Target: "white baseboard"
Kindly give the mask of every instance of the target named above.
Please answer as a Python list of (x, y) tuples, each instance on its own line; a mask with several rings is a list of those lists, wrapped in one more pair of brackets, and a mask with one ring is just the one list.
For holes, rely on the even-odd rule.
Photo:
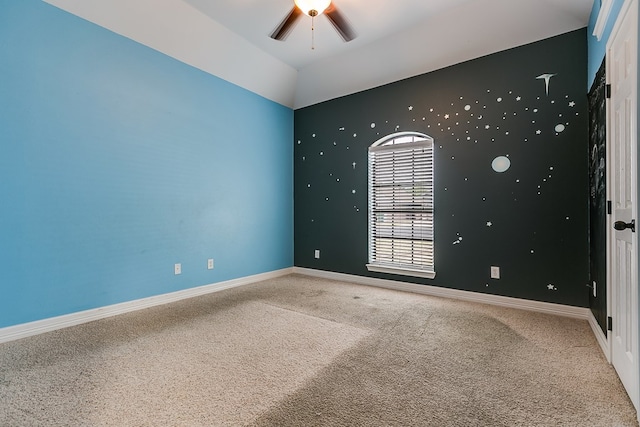
[(274, 271), (160, 295), (79, 312), (12, 326), (0, 329), (0, 343), (6, 342), (113, 316), (207, 294), (283, 276), (293, 273), (322, 278), (435, 296), (488, 304), (588, 320), (600, 345), (609, 359), (607, 341), (589, 309), (487, 294), (381, 279), (296, 267)]
[(428, 295), (462, 300), (518, 309), (588, 320), (592, 315), (590, 309), (536, 301), (480, 293), (418, 284), (338, 273), (304, 268), (294, 267), (293, 273), (315, 277), (349, 282), (359, 284)]
[(147, 308), (207, 294), (291, 274), (294, 268), (283, 269), (240, 278), (208, 285), (183, 290), (136, 300), (50, 318), (3, 328), (0, 328), (0, 343), (11, 341), (84, 323), (126, 313)]
[(591, 311), (590, 315), (588, 320), (591, 327), (593, 333), (605, 356), (608, 362), (611, 363), (611, 357), (609, 343), (607, 336), (602, 330), (595, 317)]

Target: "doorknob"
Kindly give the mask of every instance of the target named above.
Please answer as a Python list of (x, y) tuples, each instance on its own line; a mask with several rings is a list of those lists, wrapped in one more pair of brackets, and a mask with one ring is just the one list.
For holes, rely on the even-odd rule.
[(616, 221), (614, 224), (614, 228), (619, 231), (622, 231), (628, 228), (630, 228), (632, 232), (635, 232), (635, 219), (630, 222), (631, 223), (626, 223), (623, 221)]

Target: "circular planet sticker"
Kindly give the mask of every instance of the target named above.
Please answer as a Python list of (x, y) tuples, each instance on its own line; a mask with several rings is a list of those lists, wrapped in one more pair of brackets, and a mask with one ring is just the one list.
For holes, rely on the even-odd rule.
[(493, 170), (499, 173), (500, 173), (504, 172), (510, 168), (511, 163), (509, 159), (505, 156), (500, 156), (495, 158), (492, 162), (492, 166)]

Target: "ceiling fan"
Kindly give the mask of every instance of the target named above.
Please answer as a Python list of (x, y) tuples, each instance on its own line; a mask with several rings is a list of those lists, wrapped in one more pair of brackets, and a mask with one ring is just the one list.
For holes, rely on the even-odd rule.
[(348, 21), (335, 5), (332, 0), (294, 0), (294, 6), (288, 14), (270, 35), (270, 37), (276, 40), (284, 40), (289, 34), (302, 15), (305, 14), (313, 18), (324, 13), (330, 22), (345, 42), (349, 42), (355, 38), (356, 34)]

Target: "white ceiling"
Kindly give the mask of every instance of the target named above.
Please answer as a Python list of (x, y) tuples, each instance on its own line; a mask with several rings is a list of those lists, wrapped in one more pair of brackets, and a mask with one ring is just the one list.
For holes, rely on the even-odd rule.
[(277, 41), (267, 37), (289, 12), (294, 4), (292, 0), (183, 0), (246, 39), (256, 46), (295, 68), (300, 69), (317, 61), (342, 53), (352, 51), (375, 41), (423, 23), (428, 18), (448, 9), (474, 0), (335, 0), (334, 3), (350, 22), (358, 34), (358, 38), (346, 44), (333, 28), (325, 16), (315, 18), (315, 50), (311, 50), (311, 17), (303, 16), (285, 41)]
[(292, 8), (292, 0), (46, 0), (52, 4), (178, 59), (289, 107), (298, 108), (374, 87), (587, 26), (594, 0), (334, 0), (337, 6), (350, 21), (359, 37), (345, 44), (323, 15), (315, 19), (315, 50), (311, 50), (311, 18), (304, 16), (285, 41), (275, 41), (268, 36)]

